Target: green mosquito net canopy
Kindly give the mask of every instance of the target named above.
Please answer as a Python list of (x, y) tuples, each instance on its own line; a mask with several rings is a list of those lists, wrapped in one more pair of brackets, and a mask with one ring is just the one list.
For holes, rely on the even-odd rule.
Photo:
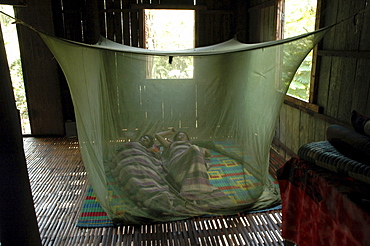
[[(269, 175), (269, 152), (281, 106), (290, 82), (301, 62), (328, 30), (324, 29), (285, 40), (254, 44), (245, 44), (232, 40), (212, 46), (180, 51), (156, 51), (130, 47), (115, 43), (103, 38), (95, 45), (87, 45), (40, 34), (58, 61), (68, 82), (74, 105), (79, 142), (82, 158), (95, 194), (103, 208), (115, 223), (138, 224), (174, 220), (203, 215), (224, 215), (266, 208), (280, 204), (279, 188)], [(184, 140), (173, 139), (173, 134), (163, 135), (171, 141), (167, 147), (155, 138), (153, 147), (148, 148), (139, 142), (141, 136), (146, 134), (153, 135), (173, 128), (177, 132), (185, 132), (189, 138)], [(205, 149), (209, 150), (210, 155), (204, 155)]]

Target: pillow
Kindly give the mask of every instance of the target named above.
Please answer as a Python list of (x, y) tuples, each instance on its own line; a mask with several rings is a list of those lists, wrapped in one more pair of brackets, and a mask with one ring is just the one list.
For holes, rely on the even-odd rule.
[(327, 139), (339, 152), (348, 157), (361, 163), (370, 164), (370, 137), (344, 127), (339, 125), (332, 125), (327, 128), (326, 133)]
[(353, 110), (351, 114), (351, 123), (355, 131), (361, 134), (365, 135), (370, 136), (370, 117), (365, 116), (358, 113), (357, 111)]

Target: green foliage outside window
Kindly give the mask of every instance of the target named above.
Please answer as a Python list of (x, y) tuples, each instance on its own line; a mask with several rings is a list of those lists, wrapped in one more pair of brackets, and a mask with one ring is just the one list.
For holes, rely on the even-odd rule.
[[(9, 67), (10, 74), (12, 82), (14, 95), (16, 106), (19, 111), (21, 120), (22, 134), (30, 134), (31, 132), (29, 121), (28, 110), (27, 106), (26, 95), (24, 85), (22, 68), (19, 50), (18, 38), (15, 24), (13, 24), (14, 20), (7, 16), (0, 14), (0, 20), (3, 36)], [(11, 16), (14, 16), (14, 11), (12, 6), (4, 5), (0, 5), (0, 10), (6, 13)]]
[(151, 69), (151, 75), (146, 77), (153, 79), (184, 79), (193, 77), (193, 57), (174, 57), (171, 63), (169, 61), (170, 57), (154, 57), (153, 64), (149, 69)]
[[(192, 10), (149, 10), (145, 10), (145, 47), (149, 49), (158, 50), (181, 50), (194, 48), (194, 20), (195, 12)], [(193, 78), (193, 57), (175, 57), (170, 61), (170, 57), (155, 57), (154, 59), (148, 60), (147, 75), (147, 79), (180, 79)]]
[[(284, 38), (286, 38), (310, 32), (315, 30), (316, 8), (317, 4), (317, 0), (304, 0), (300, 1), (292, 0), (286, 0), (285, 3), (284, 34)], [(289, 88), (288, 93), (290, 95), (301, 99), (305, 101), (309, 101), (309, 95), (311, 75), (312, 61), (312, 51), (302, 63), (294, 77)]]

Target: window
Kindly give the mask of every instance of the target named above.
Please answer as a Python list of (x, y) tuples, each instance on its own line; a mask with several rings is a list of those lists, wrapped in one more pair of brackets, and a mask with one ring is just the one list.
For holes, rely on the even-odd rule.
[[(304, 0), (300, 1), (292, 0), (285, 0), (285, 4), (283, 34), (284, 38), (290, 37), (313, 31), (315, 30), (316, 11), (317, 5), (317, 0)], [(306, 58), (298, 69), (293, 79), (288, 91), (288, 95), (302, 100), (308, 102), (310, 98), (311, 74), (313, 53), (312, 51)]]
[[(0, 14), (0, 20), (7, 57), (13, 89), (14, 95), (16, 102), (16, 106), (19, 111), (21, 123), (22, 134), (31, 134), (31, 128), (29, 120), (28, 109), (27, 105), (25, 88), (23, 78), (23, 73), (21, 63), (20, 52), (19, 48), (18, 37), (16, 27), (13, 23), (14, 20), (7, 16)], [(0, 10), (9, 15), (14, 17), (14, 10), (12, 6), (8, 5), (0, 5)]]
[[(195, 10), (189, 10), (157, 9), (144, 9), (144, 16), (145, 48), (155, 50), (177, 50), (190, 49), (194, 48), (195, 42)], [(174, 57), (172, 61), (170, 62), (168, 57), (157, 56), (155, 57), (150, 57), (147, 62), (146, 77), (149, 79), (186, 79), (193, 78), (193, 57)]]

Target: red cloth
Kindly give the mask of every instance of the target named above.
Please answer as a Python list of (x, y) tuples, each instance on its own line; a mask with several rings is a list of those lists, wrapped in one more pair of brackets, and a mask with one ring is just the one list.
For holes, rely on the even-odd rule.
[(282, 237), (287, 240), (303, 246), (337, 245), (362, 245), (370, 245), (370, 216), (369, 211), (370, 207), (368, 203), (369, 199), (368, 192), (364, 187), (357, 187), (354, 181), (340, 176), (333, 172), (322, 169), (298, 158), (294, 157), (284, 164), (282, 168), (278, 170), (278, 180), (281, 191), (282, 203), (282, 214), (283, 218), (282, 227)]

